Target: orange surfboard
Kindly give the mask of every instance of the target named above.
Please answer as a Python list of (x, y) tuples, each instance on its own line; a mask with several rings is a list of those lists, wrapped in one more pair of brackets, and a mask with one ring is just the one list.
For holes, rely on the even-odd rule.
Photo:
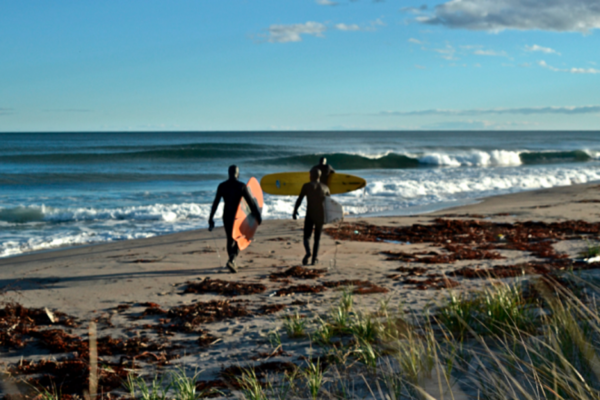
[[(258, 223), (252, 215), (251, 210), (244, 198), (242, 196), (236, 215), (233, 227), (232, 236), (237, 243), (240, 250), (243, 250), (249, 246), (258, 227)], [(247, 187), (251, 195), (255, 200), (258, 207), (261, 212), (264, 204), (263, 197), (263, 192), (259, 183), (256, 178), (252, 177), (247, 183)]]

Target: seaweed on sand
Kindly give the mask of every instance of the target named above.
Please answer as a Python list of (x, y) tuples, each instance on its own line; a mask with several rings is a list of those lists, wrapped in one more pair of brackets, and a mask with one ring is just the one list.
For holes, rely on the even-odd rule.
[(267, 289), (265, 285), (258, 283), (246, 283), (207, 278), (200, 282), (187, 282), (187, 286), (183, 293), (194, 293), (198, 294), (213, 293), (221, 295), (233, 297), (235, 296), (256, 294), (264, 292)]
[(390, 291), (386, 288), (382, 287), (368, 281), (356, 280), (342, 280), (338, 281), (329, 281), (323, 282), (323, 285), (329, 288), (336, 288), (342, 286), (354, 286), (353, 293), (363, 295), (367, 294), (382, 293), (386, 293)]
[(291, 277), (301, 279), (314, 279), (319, 278), (325, 275), (327, 271), (324, 269), (310, 269), (304, 268), (300, 266), (296, 266), (290, 268), (283, 272), (278, 273), (274, 273), (270, 275), (270, 279), (274, 279), (285, 278)]
[(326, 290), (326, 287), (321, 285), (309, 286), (311, 285), (296, 285), (280, 289), (275, 292), (275, 296), (279, 297), (292, 295), (298, 293), (312, 293), (314, 294), (322, 292)]

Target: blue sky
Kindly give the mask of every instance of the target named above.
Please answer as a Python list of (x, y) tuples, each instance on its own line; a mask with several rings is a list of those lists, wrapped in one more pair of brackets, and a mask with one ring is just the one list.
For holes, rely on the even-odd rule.
[(600, 2), (596, 0), (466, 0), (438, 1), (388, 0), (336, 0), (112, 1), (0, 1), (0, 131), (238, 130), (425, 129), (600, 129)]

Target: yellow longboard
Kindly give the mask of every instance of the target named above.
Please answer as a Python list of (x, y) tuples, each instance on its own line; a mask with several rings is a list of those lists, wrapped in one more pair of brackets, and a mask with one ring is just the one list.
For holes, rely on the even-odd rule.
[[(309, 172), (286, 172), (266, 175), (262, 178), (260, 183), (263, 191), (272, 195), (289, 195), (298, 196), (303, 185), (311, 180)], [(328, 184), (331, 194), (340, 194), (350, 192), (365, 187), (367, 182), (362, 178), (355, 176), (336, 172), (330, 175)]]

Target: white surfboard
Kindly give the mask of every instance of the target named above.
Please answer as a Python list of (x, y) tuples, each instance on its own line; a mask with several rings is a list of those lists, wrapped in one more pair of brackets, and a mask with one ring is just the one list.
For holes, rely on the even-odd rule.
[(333, 223), (335, 222), (342, 221), (344, 214), (343, 207), (329, 196), (324, 199), (325, 220), (325, 224)]

